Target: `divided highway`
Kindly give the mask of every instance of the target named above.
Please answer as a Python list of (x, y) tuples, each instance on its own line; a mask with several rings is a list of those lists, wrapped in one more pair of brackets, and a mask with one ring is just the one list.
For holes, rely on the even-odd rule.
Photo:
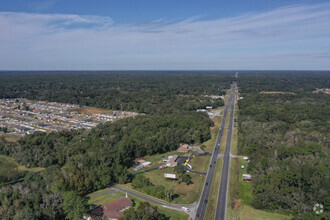
[[(204, 187), (200, 198), (197, 210), (195, 219), (199, 220), (204, 218), (208, 200), (215, 171), (216, 163), (218, 158), (219, 150), (221, 143), (224, 128), (229, 107), (231, 105), (233, 110), (233, 106), (235, 101), (236, 83), (231, 84), (231, 89), (230, 94), (225, 105), (225, 107), (221, 124), (219, 130), (218, 136), (215, 145), (214, 150), (211, 157), (210, 165), (206, 178), (204, 185)], [(233, 111), (232, 109), (231, 116), (232, 118), (233, 116)], [(230, 156), (230, 148), (229, 150), (229, 158)], [(227, 178), (229, 175), (229, 168), (228, 170), (228, 174)], [(228, 151), (226, 145), (226, 152)], [(225, 161), (224, 159), (224, 165), (225, 163), (226, 159)], [(230, 128), (230, 132), (231, 134), (231, 130)], [(231, 139), (230, 137), (230, 141), (231, 143)], [(227, 140), (227, 144), (228, 146), (228, 142)], [(226, 154), (225, 152), (225, 156), (226, 158)], [(223, 185), (222, 182), (221, 185)], [(223, 171), (224, 173), (224, 168)], [(223, 200), (218, 200), (221, 201)]]
[(224, 155), (223, 169), (222, 170), (221, 180), (219, 193), (217, 206), (216, 211), (216, 215), (215, 219), (218, 220), (225, 220), (226, 216), (227, 199), (228, 191), (229, 176), (230, 168), (230, 157), (231, 153), (232, 135), (233, 128), (234, 114), (235, 103), (236, 89), (236, 84), (234, 84), (234, 88), (233, 101), (231, 104), (231, 111), (228, 129), (228, 133), (227, 138), (226, 147)]

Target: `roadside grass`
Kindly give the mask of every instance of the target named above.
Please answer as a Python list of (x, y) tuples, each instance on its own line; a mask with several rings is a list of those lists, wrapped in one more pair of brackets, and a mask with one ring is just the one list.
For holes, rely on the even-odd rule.
[(200, 156), (192, 158), (190, 162), (188, 163), (192, 166), (194, 171), (203, 172), (207, 172), (209, 167), (210, 159), (212, 157), (208, 156)]
[(205, 178), (205, 176), (197, 174), (189, 173), (189, 174), (192, 178), (192, 180), (193, 184), (187, 185), (184, 183), (177, 184), (177, 185), (174, 189), (174, 194), (180, 195), (179, 196), (179, 197), (174, 199), (172, 203), (183, 204), (190, 204), (199, 200), (203, 186)]
[[(187, 220), (189, 216), (186, 213), (170, 209), (165, 208), (161, 206), (157, 206), (158, 205), (151, 204), (152, 206), (156, 206), (159, 212), (169, 218), (167, 219), (170, 220)], [(141, 203), (145, 201), (133, 196), (129, 195), (127, 196), (133, 201), (135, 205), (134, 206), (135, 210), (139, 205)]]
[[(219, 130), (222, 118), (222, 116), (217, 116), (212, 119), (214, 123), (214, 127), (210, 128), (211, 130), (211, 139), (201, 144), (201, 145), (205, 145), (207, 147), (204, 150), (204, 152), (212, 153), (214, 148), (216, 139), (218, 135)], [(225, 108), (223, 107), (218, 108), (222, 110)]]
[(208, 197), (208, 202), (205, 215), (205, 219), (214, 219), (218, 200), (218, 196), (220, 187), (222, 169), (223, 165), (223, 159), (221, 158), (219, 159), (218, 159), (215, 170), (215, 175), (212, 184), (209, 199)]
[(244, 205), (242, 210), (240, 214), (239, 212), (239, 219), (250, 220), (288, 220), (292, 219), (292, 217), (276, 213), (273, 213), (255, 209), (250, 206), (246, 205)]
[(238, 141), (238, 125), (237, 118), (238, 112), (238, 108), (239, 107), (235, 106), (234, 122), (233, 126), (234, 125), (232, 136), (232, 143), (231, 154), (236, 155), (238, 154), (238, 148), (237, 150)]
[(94, 192), (87, 195), (85, 196), (88, 197), (95, 195), (97, 193), (99, 193), (104, 191), (109, 190), (112, 188), (110, 187), (106, 188), (105, 188)]

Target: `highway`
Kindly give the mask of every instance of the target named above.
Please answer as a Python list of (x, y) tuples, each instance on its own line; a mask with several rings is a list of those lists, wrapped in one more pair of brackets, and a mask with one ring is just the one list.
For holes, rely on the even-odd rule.
[(226, 147), (224, 155), (223, 167), (222, 171), (220, 187), (217, 206), (216, 211), (216, 215), (215, 219), (218, 220), (225, 220), (226, 216), (227, 199), (228, 191), (229, 176), (230, 168), (230, 157), (231, 153), (232, 135), (233, 128), (234, 114), (235, 105), (236, 87), (236, 83), (234, 86), (235, 92), (232, 97), (234, 101), (231, 104), (231, 111), (228, 129), (228, 133), (227, 138)]
[[(218, 158), (219, 150), (221, 143), (224, 127), (225, 129), (225, 124), (228, 111), (230, 105), (233, 106), (236, 89), (236, 85), (234, 82), (231, 86), (231, 89), (230, 94), (226, 102), (222, 120), (219, 130), (218, 136), (215, 145), (211, 158), (209, 169), (204, 183), (204, 187), (199, 201), (198, 206), (196, 213), (195, 219), (197, 220), (204, 219), (205, 214), (208, 200), (215, 171), (216, 163)], [(227, 146), (226, 148), (226, 153), (227, 151)], [(231, 114), (232, 118), (233, 114)], [(230, 156), (230, 152), (229, 150), (229, 154)]]

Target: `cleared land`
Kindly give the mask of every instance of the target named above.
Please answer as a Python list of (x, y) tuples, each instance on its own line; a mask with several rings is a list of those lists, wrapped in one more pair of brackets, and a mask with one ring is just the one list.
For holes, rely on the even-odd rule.
[(296, 93), (290, 92), (276, 91), (260, 91), (260, 94), (285, 94), (296, 95)]
[(9, 142), (16, 142), (21, 138), (19, 137), (14, 135), (10, 135), (6, 134), (7, 135), (3, 135), (4, 139)]
[(13, 158), (8, 156), (2, 155), (0, 155), (0, 174), (3, 175), (10, 175), (14, 173), (15, 172), (25, 171), (36, 172), (42, 171), (44, 168), (37, 167), (35, 168), (28, 168), (24, 166), (19, 165)]
[(92, 107), (84, 107), (82, 108), (70, 110), (73, 111), (78, 112), (82, 114), (93, 114), (108, 113), (112, 113), (113, 111), (111, 110), (103, 109)]

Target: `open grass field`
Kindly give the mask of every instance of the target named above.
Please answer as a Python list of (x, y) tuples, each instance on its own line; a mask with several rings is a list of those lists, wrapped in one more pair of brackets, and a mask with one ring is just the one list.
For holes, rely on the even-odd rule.
[(223, 160), (221, 157), (217, 162), (215, 172), (215, 174), (211, 188), (210, 195), (208, 201), (207, 207), (205, 215), (205, 219), (214, 219), (215, 217), (215, 213), (217, 205), (218, 196), (220, 187), (221, 177), (221, 173), (223, 164)]
[(6, 156), (0, 155), (0, 175), (7, 176), (9, 178), (16, 173), (19, 172), (18, 167), (18, 166), (11, 158)]
[(22, 166), (17, 163), (16, 163), (14, 159), (8, 156), (2, 155), (0, 155), (0, 175), (4, 175), (9, 177), (15, 173), (16, 172), (24, 171), (37, 172), (41, 171), (45, 168), (38, 168), (40, 167), (34, 168), (28, 168), (24, 166)]
[(200, 195), (203, 185), (205, 177), (205, 176), (197, 174), (191, 173), (188, 174), (192, 177), (192, 184), (188, 185), (186, 183), (182, 183), (178, 184), (177, 181), (173, 180), (169, 180), (164, 178), (164, 173), (175, 173), (173, 168), (165, 168), (167, 169), (159, 170), (155, 170), (144, 174), (140, 174), (150, 179), (151, 182), (155, 185), (162, 185), (167, 189), (173, 188), (175, 197), (173, 200), (173, 203), (184, 204), (189, 204), (194, 202), (197, 201)]

